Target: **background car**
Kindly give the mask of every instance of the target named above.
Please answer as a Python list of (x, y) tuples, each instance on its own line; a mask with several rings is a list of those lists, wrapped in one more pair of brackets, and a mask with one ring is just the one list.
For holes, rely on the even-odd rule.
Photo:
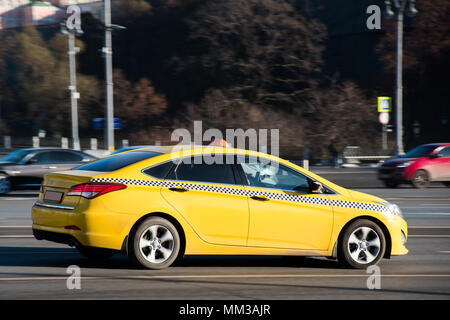
[(450, 187), (450, 143), (436, 143), (418, 146), (400, 157), (392, 158), (382, 163), (378, 168), (378, 179), (382, 180), (387, 187), (396, 187), (402, 183), (410, 183), (417, 188), (427, 188), (430, 182), (437, 181), (443, 182), (448, 187)]
[(140, 146), (132, 146), (126, 147), (116, 150), (109, 155), (112, 155), (128, 151), (136, 150), (141, 148), (150, 147), (152, 147), (149, 145), (144, 145)]
[(78, 165), (97, 159), (92, 156), (80, 151), (64, 149), (49, 149), (34, 148), (30, 149), (23, 149), (15, 151), (7, 155), (0, 159), (0, 194), (8, 193), (12, 189), (35, 186), (39, 186), (41, 184), (44, 174), (59, 171), (68, 170)]

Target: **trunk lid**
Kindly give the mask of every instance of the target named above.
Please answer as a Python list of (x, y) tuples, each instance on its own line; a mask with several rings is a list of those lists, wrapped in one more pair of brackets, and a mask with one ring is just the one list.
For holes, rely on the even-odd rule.
[(89, 182), (94, 176), (102, 173), (90, 171), (84, 171), (76, 170), (78, 171), (69, 170), (71, 171), (66, 171), (51, 173), (45, 175), (42, 187), (42, 193), (39, 194), (39, 201), (48, 204), (54, 204), (71, 207), (75, 207), (81, 199), (77, 196), (66, 196), (71, 187), (80, 184)]

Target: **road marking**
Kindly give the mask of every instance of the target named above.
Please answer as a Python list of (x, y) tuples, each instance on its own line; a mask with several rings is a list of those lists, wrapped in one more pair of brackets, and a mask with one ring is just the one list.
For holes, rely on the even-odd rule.
[[(190, 279), (195, 279), (228, 278), (305, 278), (367, 278), (368, 274), (262, 274), (258, 275), (252, 274), (232, 275), (226, 274), (224, 275), (171, 275), (149, 276), (125, 276), (103, 277), (98, 277), (90, 276), (82, 277), (82, 280), (97, 280), (110, 279), (122, 280), (127, 279), (131, 280), (144, 279)], [(382, 274), (381, 277), (388, 278), (446, 278), (450, 277), (450, 274)], [(0, 281), (24, 281), (57, 280), (67, 280), (67, 277), (57, 276), (52, 277), (22, 277), (0, 278)]]
[(29, 200), (35, 201), (39, 198), (37, 197), (29, 197), (17, 198), (10, 197), (6, 198), (0, 198), (0, 200), (14, 201), (14, 200), (18, 201)]
[(0, 235), (0, 238), (34, 238), (34, 235)]
[(450, 226), (408, 226), (408, 229), (417, 229), (415, 228), (422, 229), (426, 228), (429, 229), (450, 229)]
[(0, 228), (30, 228), (33, 226), (0, 226)]
[(439, 253), (450, 254), (450, 251), (438, 251)]
[(408, 235), (408, 238), (450, 238), (450, 235)]

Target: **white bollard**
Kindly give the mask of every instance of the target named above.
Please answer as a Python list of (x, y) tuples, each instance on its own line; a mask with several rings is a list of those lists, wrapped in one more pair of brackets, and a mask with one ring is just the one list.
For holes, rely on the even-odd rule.
[(90, 141), (90, 149), (93, 150), (97, 150), (98, 148), (98, 142), (96, 138), (91, 138)]
[(303, 167), (304, 169), (309, 171), (309, 160), (303, 160)]
[(69, 147), (69, 139), (65, 137), (61, 137), (61, 148), (64, 149), (68, 149)]
[(8, 148), (7, 149), (11, 148), (11, 137), (9, 136), (4, 136), (4, 148)]
[(33, 136), (32, 138), (32, 142), (33, 148), (39, 148), (40, 146), (40, 141), (38, 136)]

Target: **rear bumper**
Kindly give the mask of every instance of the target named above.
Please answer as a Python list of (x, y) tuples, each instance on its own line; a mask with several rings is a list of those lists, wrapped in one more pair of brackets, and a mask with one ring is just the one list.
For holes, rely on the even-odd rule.
[(79, 206), (73, 209), (65, 206), (49, 204), (43, 204), (39, 202), (32, 207), (32, 219), (33, 223), (32, 227), (35, 234), (35, 238), (39, 240), (46, 240), (76, 246), (93, 247), (117, 250), (121, 250), (123, 241), (128, 233), (127, 223), (129, 216), (122, 214), (116, 214), (106, 211), (103, 207), (81, 208), (85, 210), (79, 210)]
[(33, 228), (33, 233), (34, 237), (38, 240), (46, 240), (71, 246), (81, 246), (80, 242), (73, 236), (69, 234), (67, 234), (56, 232), (40, 230), (35, 228)]

